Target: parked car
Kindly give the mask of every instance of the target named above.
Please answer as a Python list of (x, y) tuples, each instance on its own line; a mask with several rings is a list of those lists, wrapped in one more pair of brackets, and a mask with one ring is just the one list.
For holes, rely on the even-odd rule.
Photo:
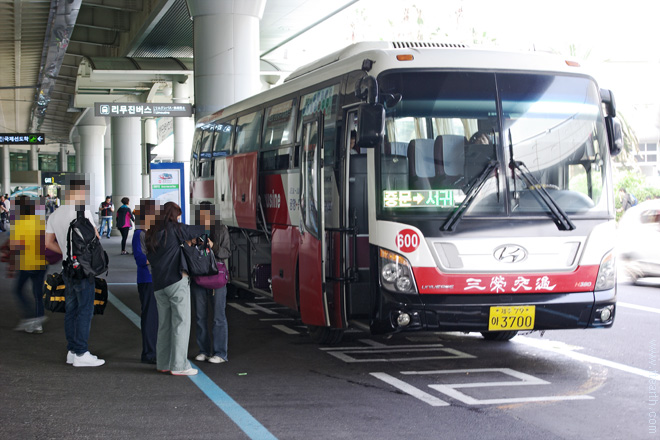
[(648, 200), (630, 208), (626, 211), (620, 220), (618, 228), (617, 247), (617, 253), (620, 261), (633, 282), (645, 277), (660, 277), (660, 200)]

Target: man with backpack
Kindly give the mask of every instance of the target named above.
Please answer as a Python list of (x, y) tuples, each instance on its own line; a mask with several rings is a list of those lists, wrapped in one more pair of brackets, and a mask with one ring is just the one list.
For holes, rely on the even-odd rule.
[(65, 285), (65, 333), (67, 341), (67, 364), (71, 364), (75, 367), (94, 367), (102, 365), (106, 362), (91, 354), (88, 349), (88, 341), (94, 307), (95, 285), (94, 280), (95, 272), (103, 266), (107, 269), (107, 254), (103, 262), (99, 262), (99, 252), (106, 254), (100, 246), (99, 237), (91, 212), (85, 208), (89, 189), (89, 185), (85, 176), (74, 175), (69, 177), (65, 195), (65, 204), (53, 212), (48, 219), (46, 227), (45, 244), (47, 248), (63, 255), (63, 270), (62, 275)]

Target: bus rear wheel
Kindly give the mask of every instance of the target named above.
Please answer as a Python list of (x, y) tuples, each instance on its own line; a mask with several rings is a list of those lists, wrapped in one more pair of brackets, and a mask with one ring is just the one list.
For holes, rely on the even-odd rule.
[(481, 332), (484, 339), (492, 341), (507, 341), (511, 339), (517, 335), (518, 331), (504, 331), (500, 332)]
[(309, 334), (312, 340), (316, 343), (323, 345), (334, 345), (340, 342), (342, 339), (344, 331), (343, 329), (336, 329), (327, 327), (323, 327), (308, 325)]

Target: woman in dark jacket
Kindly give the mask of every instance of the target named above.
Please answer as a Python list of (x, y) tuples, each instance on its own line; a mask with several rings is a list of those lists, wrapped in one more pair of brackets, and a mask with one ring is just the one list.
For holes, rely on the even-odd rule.
[(116, 217), (117, 222), (116, 223), (122, 237), (121, 246), (121, 255), (126, 255), (128, 254), (125, 249), (128, 233), (132, 225), (135, 220), (133, 213), (128, 205), (130, 201), (127, 197), (121, 198), (122, 205), (117, 212)]
[[(221, 363), (227, 361), (228, 327), (225, 311), (227, 290), (226, 286), (214, 290), (202, 288), (192, 280), (190, 288), (191, 293), (194, 298), (196, 311), (197, 342), (199, 349), (199, 353), (194, 360), (201, 361), (207, 361), (211, 363)], [(212, 249), (217, 261), (224, 261), (231, 256), (229, 234), (226, 226), (222, 224), (215, 216), (214, 206), (207, 202), (202, 202), (196, 212), (197, 216), (196, 223), (203, 227), (213, 243)], [(208, 329), (208, 310), (210, 306), (212, 314), (212, 345)]]
[(167, 202), (157, 215), (156, 220), (146, 233), (147, 259), (151, 266), (153, 285), (158, 311), (158, 331), (156, 349), (157, 370), (174, 375), (195, 375), (198, 371), (190, 366), (187, 356), (190, 331), (190, 288), (188, 275), (183, 268), (180, 246), (181, 242), (194, 240), (203, 233), (203, 228), (178, 223), (181, 212), (180, 206), (173, 202)]

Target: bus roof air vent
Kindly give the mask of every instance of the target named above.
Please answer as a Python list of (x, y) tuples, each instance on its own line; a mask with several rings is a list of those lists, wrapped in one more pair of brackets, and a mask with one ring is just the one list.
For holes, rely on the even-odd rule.
[(392, 42), (393, 48), (397, 49), (412, 48), (467, 48), (468, 46), (464, 44), (452, 43), (423, 42)]

